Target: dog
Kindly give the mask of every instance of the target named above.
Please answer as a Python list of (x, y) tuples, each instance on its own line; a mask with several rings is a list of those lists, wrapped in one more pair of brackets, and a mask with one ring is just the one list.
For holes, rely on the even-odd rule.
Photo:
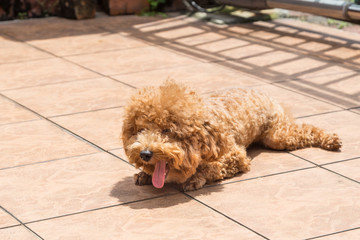
[(123, 146), (130, 163), (135, 164), (136, 168), (142, 168), (140, 172), (134, 175), (135, 185), (142, 185), (152, 184), (157, 188), (162, 188), (165, 182), (173, 182), (179, 184), (183, 192), (202, 188), (205, 184), (231, 177), (239, 173), (245, 173), (250, 170), (250, 159), (247, 155), (246, 148), (253, 143), (259, 143), (270, 149), (279, 150), (293, 150), (308, 147), (318, 147), (328, 150), (339, 150), (342, 144), (337, 134), (329, 134), (314, 126), (307, 124), (297, 125), (291, 115), (278, 103), (264, 94), (251, 90), (233, 89), (213, 94), (209, 96), (201, 96), (187, 87), (168, 79), (161, 87), (147, 87), (138, 91), (131, 99), (125, 110), (122, 133)]

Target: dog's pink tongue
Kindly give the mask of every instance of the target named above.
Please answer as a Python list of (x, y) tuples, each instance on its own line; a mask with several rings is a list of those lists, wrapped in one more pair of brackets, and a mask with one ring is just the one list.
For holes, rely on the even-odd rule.
[(156, 163), (154, 172), (152, 176), (152, 183), (154, 187), (158, 188), (162, 188), (164, 185), (166, 174), (166, 162), (165, 160), (161, 160)]

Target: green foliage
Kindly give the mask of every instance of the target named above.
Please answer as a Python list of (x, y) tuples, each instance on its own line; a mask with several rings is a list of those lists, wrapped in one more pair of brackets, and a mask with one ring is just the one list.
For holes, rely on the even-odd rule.
[(327, 21), (328, 25), (339, 29), (344, 29), (342, 28), (346, 27), (350, 25), (350, 23), (343, 21), (332, 19), (327, 19)]
[(27, 13), (28, 12), (20, 12), (18, 13), (17, 14), (17, 18), (23, 20), (28, 18)]
[(149, 4), (149, 11), (145, 12), (144, 11), (139, 15), (146, 16), (161, 16), (165, 17), (168, 16), (164, 13), (158, 11), (158, 8), (160, 4), (166, 3), (166, 0), (148, 0)]
[(157, 11), (159, 4), (165, 3), (167, 1), (165, 0), (148, 0), (150, 8), (150, 11), (154, 11), (153, 12)]

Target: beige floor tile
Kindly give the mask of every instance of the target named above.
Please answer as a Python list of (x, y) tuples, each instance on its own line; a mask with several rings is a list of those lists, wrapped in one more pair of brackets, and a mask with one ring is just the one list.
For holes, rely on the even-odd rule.
[(97, 33), (92, 33), (90, 32), (87, 34), (75, 36), (63, 36), (65, 37), (46, 39), (29, 41), (28, 43), (37, 47), (45, 50), (59, 56), (75, 55), (80, 54), (86, 54), (98, 52), (124, 49), (140, 47), (144, 47), (148, 45), (140, 41), (125, 37), (120, 35), (107, 32)]
[(255, 90), (261, 92), (265, 93), (280, 103), (288, 110), (292, 113), (294, 117), (299, 117), (328, 112), (337, 110), (341, 110), (341, 108), (334, 106), (300, 94), (281, 88), (277, 86), (266, 84), (268, 85), (255, 86), (250, 88)]
[(66, 214), (94, 209), (162, 195), (177, 192), (170, 187), (166, 187), (162, 189), (156, 189), (152, 186), (136, 186), (133, 181), (133, 174), (137, 172), (135, 168), (117, 158), (105, 153), (99, 153), (85, 156), (65, 159), (34, 165), (4, 170), (0, 171), (0, 187), (2, 190), (0, 193), (0, 204), (18, 217), (21, 221), (25, 222), (54, 217)]
[(323, 51), (327, 49), (331, 48), (331, 45), (323, 43), (312, 41), (308, 42), (306, 42), (297, 46), (298, 48), (312, 52), (316, 52)]
[(260, 147), (256, 146), (248, 149), (248, 155), (251, 159), (251, 170), (247, 173), (238, 175), (232, 178), (224, 180), (220, 183), (228, 183), (236, 181), (259, 177), (288, 171), (292, 171), (300, 169), (305, 168), (313, 167), (314, 165), (282, 151), (275, 151)]
[(52, 116), (75, 113), (100, 109), (123, 106), (134, 91), (132, 88), (108, 78), (98, 78), (94, 79), (69, 82), (16, 90), (4, 92), (4, 94), (37, 112), (47, 117)]
[(276, 38), (280, 36), (281, 35), (272, 32), (260, 30), (258, 31), (256, 31), (249, 34), (249, 35), (257, 38), (260, 39), (268, 40)]
[(350, 40), (351, 41), (358, 41), (358, 38), (359, 34), (354, 34), (356, 33), (349, 32), (334, 28), (332, 28), (325, 26), (321, 26), (321, 25), (293, 19), (286, 18), (288, 19), (283, 18), (285, 19), (278, 19), (273, 21), (274, 24), (280, 23), (282, 25), (286, 25), (291, 28), (298, 29), (302, 29), (302, 32), (312, 33), (316, 33), (323, 37), (325, 37), (330, 36), (344, 41), (345, 43)]
[(344, 78), (338, 81), (328, 84), (328, 88), (334, 91), (339, 92), (343, 94), (345, 94), (349, 96), (353, 96), (353, 98), (356, 102), (356, 99), (359, 103), (360, 105), (360, 84), (358, 84), (359, 82), (359, 74), (357, 74), (350, 77)]
[(147, 86), (159, 86), (168, 79), (171, 79), (184, 84), (196, 90), (200, 93), (204, 93), (229, 88), (248, 86), (265, 84), (258, 78), (256, 78), (244, 73), (240, 73), (231, 69), (226, 68), (213, 63), (201, 63), (203, 64), (198, 64), (176, 68), (155, 70), (146, 72), (146, 76), (144, 79), (144, 73), (136, 73), (112, 76), (120, 81), (131, 85), (140, 88)]
[(0, 49), (1, 53), (0, 58), (0, 64), (3, 63), (7, 63), (24, 61), (28, 60), (41, 59), (53, 57), (51, 55), (27, 45), (25, 43), (8, 40), (1, 36), (0, 37)]
[(354, 70), (344, 66), (340, 66), (332, 65), (313, 72), (307, 73), (300, 76), (298, 76), (298, 78), (307, 82), (309, 82), (318, 86), (319, 87), (325, 87), (332, 82), (335, 82), (340, 80), (344, 78), (350, 77), (358, 73)]
[[(252, 28), (252, 25), (250, 24), (240, 24), (242, 25), (238, 25), (230, 26), (226, 27), (227, 30), (233, 33), (236, 33), (241, 35), (246, 34), (250, 34), (255, 32), (256, 30)], [(263, 22), (264, 23), (266, 24), (267, 23)]]
[(2, 97), (0, 97), (0, 125), (18, 122), (39, 119), (39, 117), (35, 115), (35, 114), (29, 111)]
[(337, 133), (340, 137), (342, 141), (343, 145), (340, 152), (327, 151), (317, 148), (311, 148), (293, 151), (292, 153), (296, 155), (316, 163), (319, 164), (323, 164), (341, 160), (348, 159), (356, 157), (360, 157), (360, 131), (358, 127), (360, 120), (360, 115), (358, 114), (346, 111), (342, 111), (340, 112), (332, 113), (300, 119), (299, 118), (299, 122), (303, 122), (307, 123), (312, 124), (325, 130), (330, 133)]
[(357, 230), (353, 230), (339, 233), (328, 236), (321, 237), (316, 239), (317, 240), (333, 240), (352, 239), (359, 239), (360, 237), (360, 229), (355, 229)]
[(221, 51), (219, 54), (224, 57), (228, 59), (232, 59), (234, 60), (256, 56), (266, 54), (272, 51), (275, 49), (261, 45), (255, 44), (246, 45), (246, 46), (230, 49), (225, 51)]
[[(180, 27), (188, 26), (189, 22), (187, 17), (181, 16), (176, 16), (178, 17), (166, 18), (157, 18), (155, 17), (143, 18), (145, 20), (141, 21), (142, 17), (131, 17), (132, 21), (136, 21), (136, 23), (131, 25), (135, 30), (144, 34), (145, 35), (149, 33), (156, 32), (167, 31), (165, 30), (174, 29)], [(103, 27), (107, 28), (107, 26)], [(117, 19), (120, 20), (121, 22), (121, 19)]]
[[(4, 211), (0, 208), (0, 229), (3, 228), (11, 226), (20, 224), (17, 220)], [(0, 240), (1, 239), (3, 238), (0, 238)], [(0, 235), (1, 236), (1, 232)]]
[(275, 42), (291, 46), (297, 45), (301, 43), (305, 42), (305, 40), (300, 38), (292, 37), (288, 36), (285, 36), (277, 38), (273, 41)]
[[(346, 78), (337, 80), (330, 84), (318, 84), (314, 81), (313, 83), (310, 78), (305, 81), (301, 80), (280, 82), (279, 82), (274, 85), (278, 85), (290, 90), (315, 98), (329, 103), (343, 108), (351, 108), (359, 106), (359, 102), (358, 85), (353, 86), (354, 80), (351, 76), (350, 78), (344, 77)], [(327, 81), (324, 75), (323, 81)], [(341, 86), (337, 88), (333, 86)], [(354, 94), (348, 94), (350, 93), (356, 93)], [(347, 85), (343, 85), (342, 82), (345, 84)]]
[[(228, 57), (232, 56), (236, 57), (235, 55), (231, 55), (230, 52), (233, 49), (238, 49), (238, 48), (242, 49), (241, 47), (250, 45), (250, 42), (246, 41), (236, 38), (224, 38), (226, 39), (221, 39), (207, 43), (204, 43), (196, 46), (195, 48), (206, 52), (215, 53), (220, 53), (220, 56), (224, 57)], [(226, 51), (227, 51), (228, 50), (227, 54), (221, 52)]]
[(113, 154), (114, 154), (119, 157), (126, 161), (128, 161), (128, 159), (125, 153), (123, 148), (119, 149), (117, 149), (109, 151)]
[(198, 34), (186, 37), (180, 38), (181, 39), (176, 39), (175, 42), (181, 44), (188, 46), (192, 46), (196, 47), (198, 45), (205, 44), (207, 43), (221, 40), (226, 39), (226, 36), (223, 35), (218, 33), (210, 32), (206, 32), (204, 33)]
[(360, 114), (360, 107), (358, 108), (351, 109), (351, 111), (356, 113)]
[(239, 236), (244, 239), (264, 239), (259, 236), (204, 206), (182, 195), (175, 195), (147, 201), (135, 203), (82, 214), (35, 223), (28, 225), (46, 239), (129, 239), (239, 239)]
[(56, 117), (51, 119), (52, 120), (60, 125), (95, 144), (107, 150), (114, 149), (122, 147), (122, 142), (120, 138), (122, 129), (122, 122), (123, 108), (116, 108), (114, 109), (110, 109), (78, 114), (60, 117)]
[(305, 72), (313, 71), (318, 68), (323, 66), (327, 63), (324, 61), (317, 60), (306, 57), (304, 57), (304, 58), (291, 61), (289, 61), (285, 63), (271, 67), (270, 69), (279, 73), (284, 74), (290, 76), (295, 75), (299, 75)]
[(271, 239), (302, 239), (354, 228), (359, 226), (360, 220), (358, 216), (360, 209), (360, 190), (357, 184), (322, 169), (310, 169), (301, 171), (248, 181), (218, 186), (210, 188), (206, 188), (199, 191), (188, 193), (201, 201), (265, 236)]
[(46, 18), (46, 20), (38, 19), (31, 19), (28, 21), (23, 21), (19, 23), (14, 22), (13, 24), (11, 23), (2, 26), (2, 31), (8, 35), (18, 40), (24, 41), (28, 41), (44, 39), (49, 39), (60, 38), (66, 36), (72, 36), (85, 35), (91, 33), (95, 33), (104, 31), (88, 23), (92, 21), (74, 21), (69, 19), (54, 17), (50, 18)]
[(183, 26), (175, 29), (165, 30), (166, 31), (161, 31), (154, 33), (154, 36), (159, 37), (165, 40), (173, 40), (185, 37), (189, 37), (189, 36), (201, 34), (205, 31), (201, 29), (194, 26)]
[(0, 229), (0, 239), (7, 240), (35, 240), (39, 239), (35, 234), (29, 231), (29, 230), (22, 226), (17, 226), (19, 227), (13, 227), (4, 229)]
[(244, 62), (249, 63), (257, 67), (265, 67), (267, 66), (281, 63), (286, 62), (295, 58), (299, 58), (299, 55), (293, 53), (282, 51), (275, 51), (268, 53), (262, 54), (259, 56), (252, 57), (244, 59)]
[(98, 77), (98, 75), (90, 71), (84, 69), (80, 67), (60, 59), (54, 58), (49, 59), (38, 60), (16, 63), (0, 64), (0, 70), (1, 74), (0, 79), (0, 90), (5, 90), (10, 89), (27, 87), (46, 84), (52, 83), (63, 82), (74, 80)]
[[(216, 42), (216, 41), (209, 43), (209, 46), (204, 46), (208, 44), (208, 43), (204, 44), (200, 44), (196, 46), (189, 46), (175, 42), (167, 42), (164, 46), (170, 50), (170, 51), (174, 51), (178, 53), (184, 54), (184, 55), (203, 63), (217, 62), (221, 62), (227, 59), (228, 58), (224, 57), (220, 54), (219, 54), (212, 52), (211, 52), (213, 47), (216, 52), (216, 47), (210, 45), (217, 43)], [(224, 44), (219, 44), (222, 45)]]
[(67, 57), (70, 61), (77, 63), (100, 73), (107, 75), (112, 75), (124, 73), (137, 72), (146, 71), (156, 69), (176, 67), (183, 65), (188, 65), (198, 63), (198, 62), (192, 59), (163, 49), (158, 47), (145, 47), (143, 48), (137, 48), (118, 51), (100, 53), (96, 54)]
[(331, 170), (348, 177), (357, 181), (360, 182), (360, 174), (359, 176), (360, 168), (360, 158), (359, 158), (357, 159), (356, 159), (348, 161), (326, 165), (324, 167)]
[(341, 47), (339, 48), (325, 52), (325, 55), (328, 55), (332, 57), (343, 59), (347, 59), (351, 58), (358, 57), (360, 56), (360, 50), (358, 50), (351, 48)]
[(134, 30), (135, 26), (139, 24), (150, 23), (156, 21), (156, 18), (143, 16), (133, 15), (129, 15), (113, 16), (112, 15), (110, 19), (108, 15), (104, 16), (98, 17), (94, 19), (90, 19), (92, 25), (98, 27), (105, 30), (109, 32), (113, 32), (120, 33), (123, 35), (128, 34), (130, 30), (131, 31)]
[(71, 136), (48, 122), (43, 120), (34, 121), (0, 126), (0, 168), (6, 168), (26, 164), (67, 157), (84, 154), (97, 152), (97, 150), (89, 145)]

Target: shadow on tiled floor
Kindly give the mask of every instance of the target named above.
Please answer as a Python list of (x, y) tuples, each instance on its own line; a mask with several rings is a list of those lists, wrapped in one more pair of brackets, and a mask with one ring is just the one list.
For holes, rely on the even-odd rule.
[[(92, 20), (74, 21), (55, 18), (0, 23), (0, 239), (356, 239), (360, 238), (360, 148), (360, 83), (360, 35), (291, 20), (228, 25), (215, 25), (182, 16), (177, 15), (165, 19), (131, 16), (112, 17), (102, 16)], [(292, 110), (298, 122), (311, 123), (340, 135), (344, 144), (342, 152), (329, 152), (318, 149), (306, 149), (290, 152), (273, 151), (254, 146), (249, 151), (252, 158), (252, 170), (248, 173), (210, 185), (199, 191), (183, 193), (173, 184), (159, 190), (150, 186), (138, 187), (133, 184), (132, 176), (137, 170), (126, 161), (119, 138), (124, 105), (136, 89), (148, 85), (159, 85), (168, 77), (187, 84), (203, 94), (238, 87), (251, 88), (268, 93)]]

